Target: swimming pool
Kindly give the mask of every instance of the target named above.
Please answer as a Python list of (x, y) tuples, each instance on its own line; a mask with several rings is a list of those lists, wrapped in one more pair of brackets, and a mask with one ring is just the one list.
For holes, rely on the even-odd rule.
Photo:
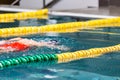
[[(0, 70), (0, 79), (3, 80), (52, 80), (78, 80), (119, 80), (120, 78), (120, 56), (119, 54), (120, 52), (114, 52), (110, 54), (106, 54), (98, 57), (93, 58), (89, 58), (77, 60), (65, 63), (55, 64), (55, 62), (49, 61), (43, 62), (39, 62), (29, 63), (13, 66), (4, 68)], [(84, 50), (92, 48), (105, 47), (114, 45), (119, 44), (120, 39), (119, 34), (120, 36), (120, 28), (116, 27), (111, 27), (106, 28), (88, 29), (86, 29), (82, 30), (82, 31), (71, 33), (67, 33), (45, 34), (45, 33), (23, 36), (20, 37), (31, 39), (38, 41), (43, 40), (47, 41), (52, 40), (57, 40), (59, 43), (59, 45), (64, 45), (69, 47), (71, 49), (68, 51), (63, 51), (56, 49), (51, 49), (46, 47), (38, 48), (34, 47), (29, 50), (20, 52), (12, 52), (8, 54), (0, 54), (0, 60), (3, 60), (20, 56), (32, 55), (39, 54), (53, 54), (67, 52), (73, 52), (79, 50)], [(2, 26), (8, 27), (23, 26), (31, 26), (29, 25), (36, 26), (48, 24), (51, 24), (67, 22), (74, 21), (89, 20), (91, 19), (85, 18), (72, 17), (64, 16), (50, 16), (50, 19), (48, 20), (40, 20), (32, 19), (20, 21), (17, 21), (10, 24), (11, 23), (4, 23), (0, 25)], [(1, 40), (3, 39), (7, 39), (10, 37), (6, 38), (7, 37), (3, 38), (0, 38)]]

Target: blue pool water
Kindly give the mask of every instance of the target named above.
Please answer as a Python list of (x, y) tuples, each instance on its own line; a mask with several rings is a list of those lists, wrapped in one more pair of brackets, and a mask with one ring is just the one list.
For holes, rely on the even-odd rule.
[[(82, 59), (65, 63), (57, 64), (55, 64), (51, 62), (38, 62), (26, 64), (16, 65), (18, 66), (13, 66), (2, 69), (0, 69), (0, 80), (120, 80), (120, 52), (115, 52), (94, 58), (92, 58)], [(20, 37), (31, 39), (38, 41), (44, 40), (45, 41), (56, 40), (60, 43), (57, 45), (62, 45), (66, 46), (70, 48), (70, 50), (66, 51), (44, 47), (38, 48), (39, 47), (34, 47), (28, 50), (20, 52), (13, 52), (4, 54), (0, 54), (0, 60), (3, 60), (16, 57), (18, 56), (22, 56), (38, 54), (54, 54), (58, 53), (59, 54), (63, 52), (73, 52), (79, 50), (94, 48), (99, 47), (104, 47), (119, 44), (120, 38), (120, 28), (117, 28), (113, 27), (115, 28), (105, 28), (93, 30), (83, 30), (79, 32), (71, 33), (57, 34), (59, 33), (53, 34), (39, 34), (23, 36)], [(47, 20), (38, 20), (36, 21), (35, 19), (31, 20), (26, 20), (18, 22), (17, 26), (34, 25), (39, 25), (52, 24), (64, 22), (76, 21), (83, 20), (87, 20), (82, 18), (82, 19), (70, 17), (61, 17), (53, 16), (49, 21)], [(10, 39), (8, 38), (0, 38), (0, 40), (6, 39)], [(11, 25), (7, 25), (7, 23), (6, 23), (7, 27), (11, 27)], [(110, 34), (106, 32), (110, 32), (115, 34)], [(16, 20), (15, 24), (17, 22)], [(0, 25), (3, 26), (3, 24)]]

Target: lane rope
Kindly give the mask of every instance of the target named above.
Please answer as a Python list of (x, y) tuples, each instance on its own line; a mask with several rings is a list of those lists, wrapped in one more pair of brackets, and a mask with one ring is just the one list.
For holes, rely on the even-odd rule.
[(66, 23), (56, 24), (41, 26), (31, 26), (12, 28), (6, 28), (0, 29), (0, 36), (10, 36), (25, 35), (29, 34), (44, 33), (50, 32), (63, 33), (78, 32), (79, 30), (93, 28), (91, 29), (97, 28), (110, 27), (117, 26), (115, 27), (120, 27), (120, 17), (116, 17), (118, 18), (103, 19), (94, 20), (83, 22), (74, 22)]
[(95, 57), (106, 54), (107, 53), (118, 51), (120, 50), (120, 44), (117, 45), (108, 47), (98, 48), (94, 48), (86, 50), (82, 50), (74, 52), (70, 52), (58, 54), (40, 54), (29, 56), (25, 56), (13, 58), (5, 60), (0, 61), (0, 68), (10, 67), (11, 66), (23, 64), (25, 63), (38, 62), (40, 61), (44, 63), (46, 61), (55, 61), (56, 64), (59, 63), (67, 62), (80, 59), (87, 58)]
[(1, 23), (10, 22), (14, 22), (14, 20), (23, 20), (35, 18), (39, 19), (43, 19), (48, 17), (48, 9), (43, 9), (41, 10), (40, 10), (28, 12), (14, 13), (12, 13), (0, 14), (0, 21)]

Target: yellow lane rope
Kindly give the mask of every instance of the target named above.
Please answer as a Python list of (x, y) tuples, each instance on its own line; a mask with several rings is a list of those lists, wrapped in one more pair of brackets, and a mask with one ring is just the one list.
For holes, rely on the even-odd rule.
[(82, 50), (74, 52), (69, 52), (65, 53), (57, 54), (58, 58), (58, 63), (68, 62), (74, 60), (76, 60), (84, 58), (88, 58), (95, 57), (108, 53), (118, 51), (120, 51), (120, 44), (118, 45), (108, 47), (98, 48), (94, 48), (86, 50)]
[(48, 14), (48, 9), (42, 9), (44, 10), (40, 10), (31, 12), (27, 12), (15, 13), (14, 13), (0, 14), (0, 22), (14, 22), (14, 20), (23, 20), (27, 19), (36, 18), (40, 19), (43, 18), (47, 18)]
[(118, 16), (117, 18), (105, 19), (94, 20), (83, 22), (74, 22), (66, 23), (56, 24), (41, 26), (37, 26), (39, 27), (35, 26), (24, 27), (12, 28), (6, 28), (0, 29), (0, 36), (8, 35), (7, 36), (15, 35), (17, 36), (19, 34), (24, 34), (22, 35), (27, 34), (42, 33), (52, 32), (63, 33), (74, 32), (78, 32), (80, 30), (90, 28), (95, 29), (93, 28), (104, 27), (111, 27), (115, 26), (119, 27), (120, 25), (120, 19)]
[(118, 18), (104, 19), (93, 20), (84, 22), (76, 22), (66, 23), (58, 24), (50, 25), (42, 26), (39, 28), (41, 31), (41, 33), (52, 32), (64, 33), (69, 32), (76, 32), (80, 30), (89, 28), (92, 29), (103, 27), (113, 27), (114, 26), (119, 27), (120, 25), (120, 17), (116, 17)]
[(36, 62), (40, 61), (42, 63), (49, 62), (53, 63), (53, 64), (66, 62), (75, 60), (79, 59), (86, 58), (96, 57), (110, 52), (119, 51), (120, 49), (120, 44), (118, 45), (107, 47), (99, 48), (95, 48), (87, 50), (83, 50), (74, 52), (71, 52), (59, 54), (41, 54), (31, 55), (18, 57), (9, 59), (3, 60), (0, 61), (0, 68), (3, 68), (13, 66), (27, 63)]

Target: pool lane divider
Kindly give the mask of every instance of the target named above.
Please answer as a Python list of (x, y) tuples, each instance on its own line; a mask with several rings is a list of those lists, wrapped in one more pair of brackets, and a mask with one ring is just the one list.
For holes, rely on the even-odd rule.
[(10, 66), (17, 65), (25, 63), (37, 62), (40, 61), (38, 62), (42, 61), (41, 62), (47, 61), (51, 61), (56, 62), (58, 59), (56, 55), (54, 54), (36, 54), (38, 55), (29, 56), (25, 56), (14, 58), (1, 61), (0, 62), (0, 68), (9, 67)]
[(23, 20), (36, 18), (39, 19), (46, 19), (48, 16), (48, 9), (42, 9), (40, 10), (28, 12), (14, 13), (12, 13), (0, 14), (0, 21), (1, 23), (10, 22), (14, 22), (14, 20)]
[(107, 27), (111, 27), (115, 26), (116, 27), (120, 27), (120, 17), (115, 18), (103, 19), (93, 20), (82, 22), (72, 22), (68, 23), (54, 24), (50, 25), (38, 26), (26, 26), (22, 27), (10, 28), (4, 28), (0, 29), (0, 36), (4, 37), (5, 35), (5, 37), (8, 36), (13, 36), (26, 35), (40, 33), (46, 33), (50, 32), (61, 33), (65, 33), (78, 32), (79, 30), (93, 28), (91, 29), (100, 28)]
[(120, 44), (119, 44), (117, 45), (116, 45), (108, 47), (98, 48), (94, 48), (86, 50), (82, 50), (74, 52), (70, 52), (58, 54), (39, 54), (33, 55), (29, 56), (31, 55), (26, 56), (18, 57), (4, 60), (0, 61), (0, 68), (10, 67), (11, 66), (18, 65), (26, 63), (37, 62), (43, 62), (43, 63), (47, 61), (53, 61), (55, 64), (60, 63), (72, 61), (85, 58), (92, 58), (108, 53), (118, 51), (120, 51)]

